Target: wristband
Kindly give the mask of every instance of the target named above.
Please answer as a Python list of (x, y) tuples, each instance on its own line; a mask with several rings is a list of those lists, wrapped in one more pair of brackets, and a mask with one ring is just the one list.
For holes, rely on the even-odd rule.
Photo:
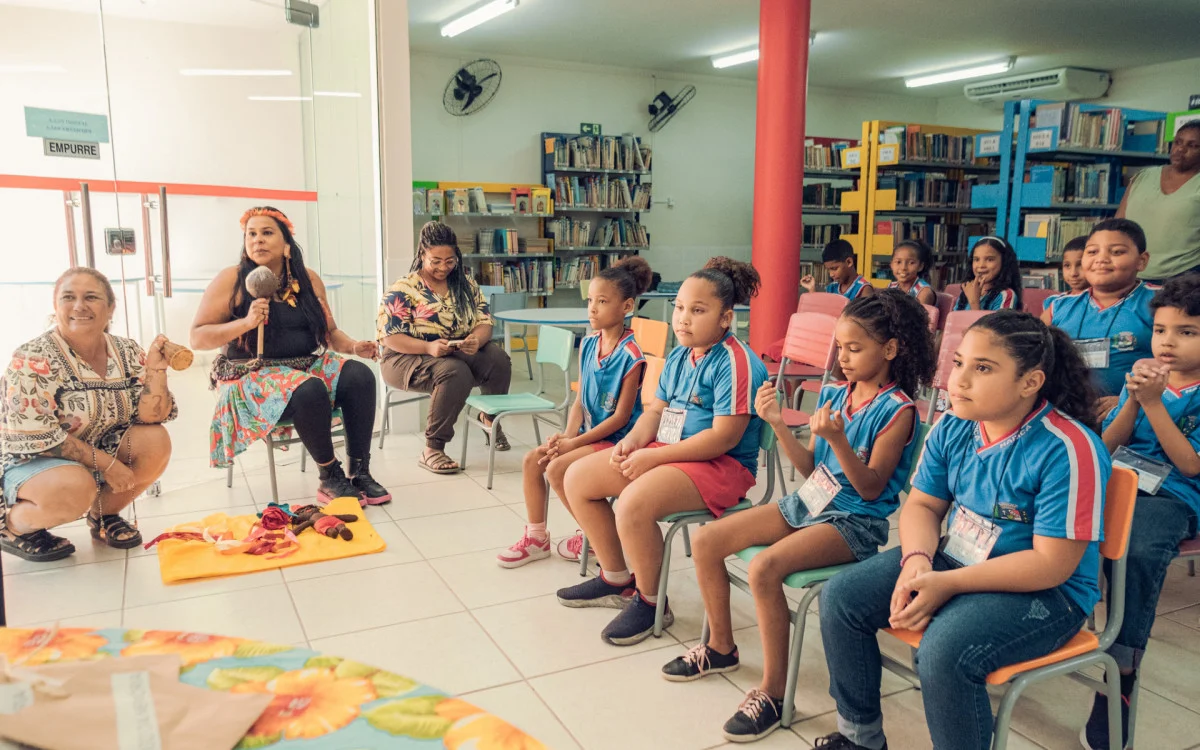
[(914, 556), (918, 556), (926, 558), (932, 567), (933, 563), (933, 558), (931, 554), (923, 550), (914, 550), (903, 555), (900, 562), (900, 567), (903, 569), (907, 561)]

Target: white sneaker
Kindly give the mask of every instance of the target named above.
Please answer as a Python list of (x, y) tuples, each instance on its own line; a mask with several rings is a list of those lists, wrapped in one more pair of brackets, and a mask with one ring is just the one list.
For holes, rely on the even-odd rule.
[[(578, 562), (582, 551), (584, 535), (581, 531), (577, 530), (576, 534), (571, 537), (562, 540), (557, 544), (556, 549), (558, 556), (567, 561), (574, 562)], [(588, 558), (596, 558), (595, 550), (589, 544)]]
[(497, 556), (497, 562), (500, 567), (507, 568), (516, 568), (537, 560), (546, 558), (550, 556), (550, 542), (549, 538), (541, 540), (531, 537), (527, 531), (518, 542)]

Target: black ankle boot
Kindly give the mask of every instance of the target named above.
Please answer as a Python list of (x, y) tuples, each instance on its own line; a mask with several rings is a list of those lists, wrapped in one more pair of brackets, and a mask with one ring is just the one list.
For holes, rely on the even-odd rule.
[(318, 502), (323, 505), (338, 497), (353, 497), (358, 499), (361, 506), (366, 504), (360, 491), (346, 476), (339, 461), (335, 460), (324, 466), (318, 466), (320, 482), (317, 495)]
[(392, 499), (391, 493), (371, 476), (369, 472), (370, 456), (362, 458), (349, 458), (349, 471), (352, 483), (361, 493), (367, 505), (380, 505), (390, 503)]

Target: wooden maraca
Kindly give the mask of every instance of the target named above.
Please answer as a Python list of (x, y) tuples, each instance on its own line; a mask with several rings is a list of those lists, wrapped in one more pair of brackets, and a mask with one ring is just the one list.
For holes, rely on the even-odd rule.
[(169, 367), (174, 370), (179, 371), (185, 370), (193, 364), (194, 357), (194, 353), (186, 347), (166, 340), (163, 345), (163, 354), (167, 358)]
[[(256, 299), (268, 298), (275, 294), (279, 286), (279, 280), (270, 269), (264, 266), (260, 266), (250, 271), (245, 280), (245, 285), (249, 294)], [(264, 324), (259, 322), (257, 330), (257, 356), (260, 360), (263, 356), (264, 336)]]

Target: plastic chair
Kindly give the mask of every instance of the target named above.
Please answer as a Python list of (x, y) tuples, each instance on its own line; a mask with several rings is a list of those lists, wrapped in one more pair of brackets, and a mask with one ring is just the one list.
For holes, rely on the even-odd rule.
[(668, 324), (661, 321), (640, 317), (633, 317), (629, 326), (633, 330), (636, 342), (645, 354), (660, 357), (665, 357), (667, 353), (668, 341), (671, 330)]
[[(1107, 651), (1119, 633), (1124, 617), (1128, 541), (1137, 494), (1137, 475), (1131, 470), (1114, 468), (1107, 488), (1104, 512), (1104, 541), (1100, 543), (1100, 555), (1112, 562), (1111, 599), (1108, 603), (1108, 617), (1103, 631), (1098, 634), (1083, 628), (1063, 646), (1046, 656), (1006, 666), (989, 674), (986, 681), (990, 686), (1009, 685), (996, 713), (992, 750), (1003, 750), (1007, 745), (1013, 707), (1023, 691), (1030, 684), (1054, 677), (1068, 675), (1096, 690), (1107, 692), (1109, 727), (1121, 727), (1120, 705), (1121, 701), (1119, 668)], [(911, 668), (883, 654), (884, 667), (910, 680), (920, 681)], [(919, 647), (922, 633), (905, 630), (885, 629), (915, 650)], [(1101, 683), (1085, 675), (1081, 671), (1096, 665), (1102, 666), (1106, 680)], [(1110, 731), (1109, 750), (1121, 750), (1121, 731)], [(1131, 705), (1130, 717), (1131, 729), (1134, 713)]]
[[(536, 439), (540, 443), (539, 420), (563, 429), (566, 425), (567, 409), (571, 399), (569, 367), (574, 351), (575, 335), (564, 328), (542, 325), (538, 329), (539, 345), (536, 358), (539, 367), (537, 376), (539, 393), (544, 391), (541, 365), (551, 364), (559, 368), (563, 375), (563, 401), (557, 404), (534, 394), (473, 395), (468, 398), (463, 413), (465, 423), (460, 467), (466, 468), (469, 432), (476, 426), (490, 436), (487, 489), (492, 489), (495, 457), (495, 433), (504, 417), (529, 416), (532, 420)], [(492, 425), (486, 426), (472, 414), (472, 410), (492, 416)], [(546, 418), (546, 414), (553, 414), (559, 418), (554, 421)]]
[[(282, 450), (291, 445), (302, 444), (302, 440), (293, 429), (293, 436), (289, 438), (273, 438), (274, 429), (282, 428), (294, 428), (293, 422), (289, 420), (282, 420), (269, 432), (263, 438), (268, 450), (268, 465), (271, 484), (272, 498), (275, 503), (279, 502), (274, 454), (276, 450)], [(333, 426), (331, 435), (335, 438), (341, 438), (341, 441), (335, 441), (335, 445), (344, 442), (345, 436), (341, 410), (334, 408), (331, 417), (339, 422)], [(307, 450), (301, 447), (300, 471), (305, 473), (306, 469)], [(233, 481), (233, 463), (227, 469), (227, 488), (231, 488)]]
[(954, 354), (967, 330), (979, 319), (990, 314), (990, 311), (958, 311), (949, 313), (946, 319), (932, 385), (933, 389), (932, 398), (928, 401), (917, 402), (918, 411), (927, 424), (934, 424), (939, 413), (939, 402), (948, 383), (949, 376), (953, 369)]
[(390, 417), (390, 411), (393, 407), (411, 403), (418, 403), (431, 398), (430, 394), (402, 390), (386, 385), (382, 407), (382, 419), (378, 446), (379, 450), (384, 447), (385, 439), (391, 428)]
[(838, 318), (850, 300), (842, 295), (825, 292), (806, 292), (799, 297), (796, 313), (811, 312), (829, 315)]
[[(837, 318), (818, 313), (805, 312), (793, 314), (790, 319), (784, 344), (783, 357), (778, 370), (782, 375), (775, 378), (777, 392), (782, 392), (786, 380), (802, 377), (809, 379), (819, 379), (822, 386), (828, 382), (834, 365), (836, 350), (834, 335)], [(792, 409), (785, 407), (782, 411), (785, 424), (793, 430), (806, 426), (811, 416), (798, 410), (800, 392), (797, 388)], [(789, 365), (794, 364), (805, 368), (803, 376), (792, 375)]]
[(1025, 310), (1036, 316), (1041, 316), (1044, 310), (1044, 304), (1047, 299), (1060, 293), (1055, 290), (1047, 289), (1026, 288), (1022, 290), (1022, 301)]
[(1188, 567), (1188, 576), (1195, 577), (1195, 558), (1200, 556), (1200, 536), (1183, 542), (1179, 546), (1179, 558), (1187, 559)]
[(936, 306), (939, 312), (939, 331), (943, 330), (947, 317), (953, 310), (957, 295), (953, 295), (943, 292), (938, 292), (936, 296)]
[(924, 307), (929, 317), (929, 328), (931, 332), (936, 334), (939, 329), (939, 325), (941, 317), (940, 309), (937, 306), (924, 304), (922, 306)]

